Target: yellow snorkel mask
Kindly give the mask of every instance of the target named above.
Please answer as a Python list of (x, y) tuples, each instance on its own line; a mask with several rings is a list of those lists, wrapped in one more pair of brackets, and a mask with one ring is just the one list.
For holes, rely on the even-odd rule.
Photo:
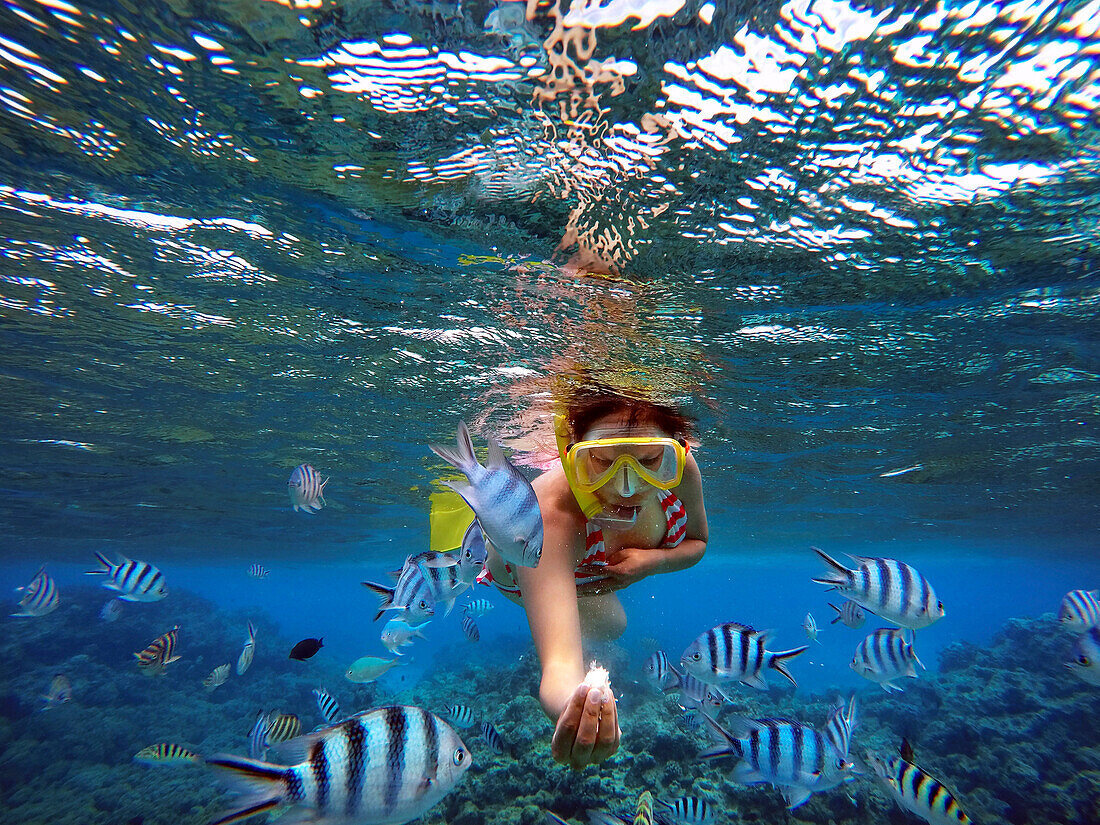
[(555, 432), (559, 453), (567, 481), (585, 515), (591, 519), (603, 511), (603, 504), (592, 494), (622, 473), (626, 482), (632, 472), (639, 480), (664, 491), (680, 484), (686, 463), (687, 447), (682, 441), (669, 437), (620, 437), (593, 439), (570, 444), (568, 428), (564, 416), (559, 414), (555, 419)]

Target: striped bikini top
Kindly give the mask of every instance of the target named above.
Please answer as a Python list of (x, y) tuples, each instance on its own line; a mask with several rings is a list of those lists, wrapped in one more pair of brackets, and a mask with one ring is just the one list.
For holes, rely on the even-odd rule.
[[(575, 578), (578, 585), (600, 580), (605, 577), (592, 569), (607, 565), (607, 559), (602, 528), (589, 519), (586, 524), (586, 553), (575, 571)], [(666, 519), (666, 532), (660, 548), (672, 548), (678, 546), (683, 540), (686, 533), (687, 513), (683, 504), (675, 494), (667, 490), (661, 490), (659, 499)]]

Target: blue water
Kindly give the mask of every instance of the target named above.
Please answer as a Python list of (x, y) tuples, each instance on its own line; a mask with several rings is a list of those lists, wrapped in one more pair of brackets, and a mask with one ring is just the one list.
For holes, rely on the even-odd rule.
[[(1095, 689), (1063, 669), (1073, 639), (1050, 620), (1067, 590), (1100, 587), (1100, 167), (1097, 3), (944, 4), (545, 2), (445, 2), (85, 3), (3, 0), (0, 20), (0, 592), (11, 594), (45, 564), (62, 594), (57, 612), (38, 619), (0, 619), (0, 821), (98, 824), (213, 821), (229, 803), (207, 774), (145, 769), (131, 759), (153, 737), (242, 754), (255, 711), (281, 704), (316, 725), (310, 689), (324, 681), (348, 710), (401, 701), (442, 711), (454, 701), (474, 703), (523, 749), (485, 760), (424, 821), (534, 823), (547, 808), (580, 823), (587, 808), (629, 810), (640, 792), (706, 797), (727, 821), (914, 823), (866, 779), (789, 813), (776, 791), (739, 787), (725, 765), (694, 761), (702, 742), (642, 677), (643, 661), (658, 647), (673, 659), (703, 630), (731, 620), (774, 631), (771, 650), (804, 645), (803, 616), (815, 615), (821, 639), (791, 666), (799, 687), (735, 692), (736, 713), (797, 716), (819, 726), (835, 696), (855, 692), (866, 706), (855, 745), (892, 751), (904, 735), (978, 823), (1097, 823)], [(694, 418), (711, 535), (705, 559), (689, 570), (644, 580), (623, 592), (627, 633), (587, 653), (610, 664), (622, 701), (623, 750), (608, 765), (580, 774), (554, 773), (524, 611), (483, 586), (471, 595), (494, 601), (475, 645), (463, 637), (460, 608), (432, 622), (399, 666), (366, 687), (342, 679), (354, 658), (385, 653), (366, 588), (428, 545), (429, 498), (448, 471), (427, 446), (451, 441), (460, 418), (482, 439), (495, 436), (530, 477), (547, 451), (557, 380), (579, 370), (674, 401)], [(930, 578), (947, 616), (915, 637), (927, 673), (891, 698), (847, 666), (864, 633), (834, 624), (812, 550), (904, 559)], [(95, 618), (107, 594), (90, 575), (96, 551), (148, 560), (164, 571), (171, 594), (163, 604), (126, 606), (117, 625)], [(139, 677), (131, 654), (179, 621), (182, 658), (162, 680)], [(312, 517), (290, 510), (285, 479), (303, 461), (327, 475), (326, 508)], [(249, 618), (262, 625), (254, 670), (206, 694), (201, 678), (238, 651)], [(73, 681), (73, 702), (40, 713), (41, 695), (59, 672)], [(321, 636), (326, 646), (310, 662), (285, 657), (295, 640)], [(255, 562), (272, 571), (264, 581), (246, 575)]]

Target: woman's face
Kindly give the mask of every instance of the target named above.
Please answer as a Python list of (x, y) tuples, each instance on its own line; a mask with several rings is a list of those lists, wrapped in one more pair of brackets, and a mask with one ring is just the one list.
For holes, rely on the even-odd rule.
[[(628, 464), (619, 469), (610, 481), (593, 492), (597, 499), (609, 507), (639, 506), (646, 500), (659, 494), (659, 490), (641, 479)], [(630, 412), (625, 410), (608, 414), (594, 421), (584, 433), (579, 434), (578, 441), (625, 437), (670, 437), (674, 435), (663, 430), (651, 422), (643, 420), (630, 425)], [(653, 462), (660, 462), (664, 451), (661, 447), (653, 445), (631, 445), (596, 449), (590, 452), (594, 470), (607, 469), (623, 451), (629, 451), (644, 468)], [(602, 468), (599, 462), (605, 462)]]

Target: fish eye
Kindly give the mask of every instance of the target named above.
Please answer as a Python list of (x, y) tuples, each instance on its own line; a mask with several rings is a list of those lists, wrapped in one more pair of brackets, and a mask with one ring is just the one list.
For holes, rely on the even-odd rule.
[(1088, 667), (1090, 663), (1090, 658), (1086, 655), (1083, 654), (1078, 657), (1078, 663), (1083, 666)]
[(942, 601), (939, 601), (937, 604), (939, 611), (942, 612), (944, 611), (944, 606)]
[(700, 652), (695, 652), (692, 656), (693, 660), (697, 661), (701, 660), (702, 657)]
[(835, 764), (838, 769), (843, 770), (846, 766), (846, 760), (843, 758), (838, 758)]
[(453, 755), (453, 762), (455, 766), (461, 766), (466, 759), (466, 752), (464, 748), (457, 748)]

